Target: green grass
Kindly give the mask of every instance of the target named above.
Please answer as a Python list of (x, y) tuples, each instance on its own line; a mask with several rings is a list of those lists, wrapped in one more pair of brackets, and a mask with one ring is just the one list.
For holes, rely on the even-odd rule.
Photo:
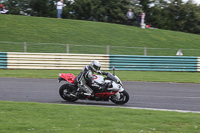
[[(117, 48), (112, 46), (142, 47), (155, 48), (172, 48), (170, 49), (147, 49), (147, 54), (150, 55), (175, 55), (175, 54), (179, 48), (186, 49), (196, 49), (194, 50), (183, 50), (184, 55), (195, 56), (200, 56), (200, 39), (199, 35), (191, 34), (187, 33), (156, 29), (155, 30), (147, 29), (143, 29), (132, 26), (130, 26), (98, 22), (85, 21), (65, 19), (60, 20), (58, 19), (52, 18), (32, 17), (28, 16), (6, 15), (0, 15), (0, 30), (1, 28), (0, 37), (0, 41), (7, 42), (21, 42), (21, 44), (14, 44), (0, 43), (0, 52), (11, 52), (16, 51), (18, 52), (23, 51), (23, 42), (28, 42), (28, 52), (59, 52), (63, 53), (66, 52), (66, 46), (57, 44), (73, 44), (69, 52), (76, 53), (106, 53), (106, 46), (111, 45), (110, 54), (132, 54), (143, 55), (143, 49), (137, 48)], [(87, 45), (95, 45), (91, 47), (86, 47), (74, 46), (78, 44)], [(52, 43), (54, 44), (42, 45), (44, 46), (33, 44), (34, 43)]]
[[(142, 81), (161, 82), (168, 82), (187, 83), (200, 83), (200, 73), (196, 72), (161, 72), (143, 71), (116, 71), (116, 75), (123, 81)], [(76, 76), (79, 74), (80, 70), (14, 70), (0, 69), (0, 77), (6, 77), (25, 78), (58, 78), (58, 73), (72, 73)]]
[(0, 133), (25, 133), (29, 132), (34, 133), (95, 133), (155, 133), (199, 133), (200, 123), (200, 115), (192, 113), (182, 113), (162, 111), (138, 110), (129, 109), (113, 107), (95, 107), (67, 105), (53, 104), (30, 103), (16, 102), (10, 102), (0, 101)]

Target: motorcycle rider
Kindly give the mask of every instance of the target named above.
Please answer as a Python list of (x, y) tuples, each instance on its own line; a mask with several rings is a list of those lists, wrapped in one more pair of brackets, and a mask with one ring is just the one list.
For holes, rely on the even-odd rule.
[(107, 73), (100, 70), (101, 69), (101, 65), (99, 61), (95, 60), (93, 60), (90, 65), (86, 65), (79, 74), (76, 78), (75, 80), (76, 84), (77, 82), (78, 88), (83, 89), (86, 93), (83, 94), (86, 95), (90, 97), (94, 97), (93, 90), (86, 84), (90, 83), (88, 84), (92, 84), (94, 83), (93, 76), (94, 72), (99, 73), (97, 74), (107, 75)]

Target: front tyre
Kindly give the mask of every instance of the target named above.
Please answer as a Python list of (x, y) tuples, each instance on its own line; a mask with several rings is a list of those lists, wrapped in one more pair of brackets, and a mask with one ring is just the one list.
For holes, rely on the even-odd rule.
[(65, 100), (70, 102), (74, 102), (78, 100), (78, 98), (74, 97), (73, 98), (70, 94), (73, 92), (73, 88), (66, 84), (65, 84), (61, 86), (59, 90), (59, 93), (61, 97)]
[(121, 92), (118, 93), (120, 93), (120, 97), (118, 100), (115, 95), (112, 96), (110, 100), (113, 102), (113, 103), (122, 105), (128, 102), (129, 100), (129, 95), (125, 90)]

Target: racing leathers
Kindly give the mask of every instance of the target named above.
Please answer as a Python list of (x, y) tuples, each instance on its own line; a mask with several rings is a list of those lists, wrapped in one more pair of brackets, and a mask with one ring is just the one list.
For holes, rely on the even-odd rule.
[[(93, 76), (94, 72), (90, 65), (86, 65), (82, 70), (80, 74), (77, 76), (76, 80), (78, 87), (78, 88), (83, 89), (83, 91), (87, 92), (85, 93), (84, 94), (84, 95), (93, 96), (94, 96), (93, 91), (88, 85), (89, 83), (90, 85), (94, 83)], [(105, 75), (108, 74), (99, 70), (98, 73), (101, 74)]]

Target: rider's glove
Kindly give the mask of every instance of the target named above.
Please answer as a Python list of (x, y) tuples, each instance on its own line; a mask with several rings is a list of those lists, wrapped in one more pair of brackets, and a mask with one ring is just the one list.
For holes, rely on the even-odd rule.
[(103, 75), (107, 75), (108, 73), (102, 71), (98, 71), (97, 73)]
[(107, 75), (109, 73), (104, 72), (100, 72), (103, 74), (101, 75)]

